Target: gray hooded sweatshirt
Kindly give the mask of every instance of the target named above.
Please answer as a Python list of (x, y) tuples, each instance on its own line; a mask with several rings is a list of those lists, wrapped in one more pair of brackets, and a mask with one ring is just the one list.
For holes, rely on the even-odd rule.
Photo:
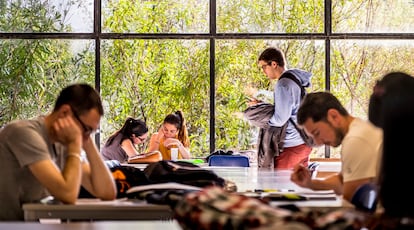
[[(301, 100), (301, 89), (295, 82), (287, 78), (283, 78), (278, 80), (274, 88), (274, 99), (275, 111), (273, 115), (269, 121), (269, 126), (281, 127), (287, 122), (290, 117), (297, 123), (297, 114)], [(291, 122), (289, 122), (286, 131), (286, 136), (285, 140), (284, 147), (290, 147), (297, 146), (304, 143), (304, 142), (300, 135)], [(303, 87), (310, 87), (311, 83), (310, 81), (312, 74), (303, 70), (297, 69), (287, 69), (283, 74), (287, 73), (291, 73), (300, 81)]]

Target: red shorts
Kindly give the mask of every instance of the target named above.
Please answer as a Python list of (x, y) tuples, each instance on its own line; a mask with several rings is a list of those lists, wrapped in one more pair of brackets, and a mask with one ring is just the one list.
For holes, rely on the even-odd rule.
[(298, 164), (302, 164), (307, 167), (309, 160), (310, 154), (312, 150), (313, 149), (305, 144), (302, 144), (297, 146), (284, 148), (282, 153), (278, 156), (274, 158), (274, 168), (277, 169), (291, 169)]

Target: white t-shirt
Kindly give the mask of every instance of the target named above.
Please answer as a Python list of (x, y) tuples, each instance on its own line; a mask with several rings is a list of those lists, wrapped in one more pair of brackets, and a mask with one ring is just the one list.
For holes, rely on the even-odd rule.
[(383, 138), (382, 129), (378, 128), (368, 121), (363, 120), (359, 118), (355, 118), (351, 123), (348, 132), (342, 142), (341, 151), (342, 169), (343, 181), (346, 182), (365, 178), (376, 177), (378, 170), (378, 166), (382, 153), (382, 146)]

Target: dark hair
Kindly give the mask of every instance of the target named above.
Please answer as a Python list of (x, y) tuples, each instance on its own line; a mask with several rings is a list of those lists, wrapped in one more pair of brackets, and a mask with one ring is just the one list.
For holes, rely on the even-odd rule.
[(329, 109), (333, 109), (337, 110), (340, 114), (344, 116), (348, 116), (349, 114), (346, 109), (345, 109), (337, 98), (330, 92), (325, 91), (323, 92), (316, 92), (308, 93), (304, 98), (299, 108), (297, 116), (297, 120), (298, 124), (303, 125), (309, 117), (314, 121), (313, 122), (323, 121), (327, 121), (327, 114)]
[(166, 123), (174, 125), (177, 128), (178, 132), (178, 140), (180, 140), (183, 144), (184, 146), (188, 147), (190, 143), (189, 144), (188, 130), (187, 132), (186, 122), (183, 115), (182, 111), (179, 110), (175, 112), (167, 115), (164, 120), (163, 123)]
[(275, 61), (279, 66), (284, 67), (286, 63), (284, 54), (280, 49), (272, 47), (270, 47), (266, 49), (260, 54), (258, 61), (264, 61), (268, 63)]
[(132, 138), (132, 134), (135, 134), (135, 136), (140, 136), (148, 132), (148, 128), (145, 122), (139, 119), (131, 118), (133, 117), (128, 117), (124, 123), (122, 127), (109, 137), (105, 145), (110, 145), (115, 138), (119, 135), (122, 135), (121, 142), (125, 139), (129, 139), (133, 142)]
[(414, 188), (409, 181), (413, 173), (412, 169), (414, 160), (413, 148), (412, 144), (414, 139), (414, 102), (414, 78), (406, 73), (398, 72), (392, 72), (385, 75), (376, 85), (370, 98), (369, 109), (369, 120), (383, 129), (383, 153), (381, 161), (378, 181), (379, 185), (379, 200), (383, 207), (387, 216), (396, 217), (414, 217)]
[(81, 115), (90, 110), (96, 108), (101, 116), (105, 113), (104, 112), (100, 96), (98, 92), (94, 88), (87, 84), (80, 83), (78, 84), (73, 84), (68, 86), (61, 91), (56, 101), (53, 111), (57, 111), (63, 104), (68, 104), (75, 110), (77, 114)]
[[(412, 77), (406, 73), (398, 72), (392, 72), (385, 75), (381, 80), (377, 81), (375, 85), (372, 93), (370, 97), (368, 116), (370, 121), (378, 127), (382, 127), (383, 117), (384, 113), (381, 113), (384, 98), (385, 90), (387, 90), (389, 94), (395, 95), (396, 93), (401, 94), (409, 94), (411, 93), (406, 91), (398, 92), (400, 88), (403, 89), (402, 85), (407, 84), (406, 86), (410, 86), (412, 81)], [(398, 97), (396, 103), (400, 103), (402, 102)], [(385, 98), (386, 101), (390, 98)]]

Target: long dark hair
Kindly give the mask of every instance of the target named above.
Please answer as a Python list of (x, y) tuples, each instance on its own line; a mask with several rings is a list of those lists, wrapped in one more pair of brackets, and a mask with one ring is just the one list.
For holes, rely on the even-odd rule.
[(188, 147), (190, 144), (186, 123), (182, 111), (179, 110), (175, 112), (167, 115), (164, 120), (163, 123), (166, 123), (174, 125), (177, 128), (178, 132), (178, 137), (176, 138), (182, 142), (185, 147)]
[(109, 137), (105, 145), (110, 145), (113, 141), (118, 135), (122, 135), (121, 141), (125, 139), (130, 139), (132, 142), (132, 134), (135, 134), (135, 136), (140, 136), (148, 132), (148, 128), (145, 122), (139, 119), (131, 118), (133, 117), (128, 117), (122, 127)]
[(414, 131), (414, 78), (406, 73), (398, 72), (393, 72), (384, 76), (376, 85), (370, 98), (369, 109), (369, 120), (376, 125), (383, 128), (383, 152), (378, 180), (379, 186), (379, 200), (384, 208), (386, 215), (393, 217), (414, 217), (414, 189), (410, 182), (411, 175), (414, 175), (413, 170), (414, 154), (413, 149)]

